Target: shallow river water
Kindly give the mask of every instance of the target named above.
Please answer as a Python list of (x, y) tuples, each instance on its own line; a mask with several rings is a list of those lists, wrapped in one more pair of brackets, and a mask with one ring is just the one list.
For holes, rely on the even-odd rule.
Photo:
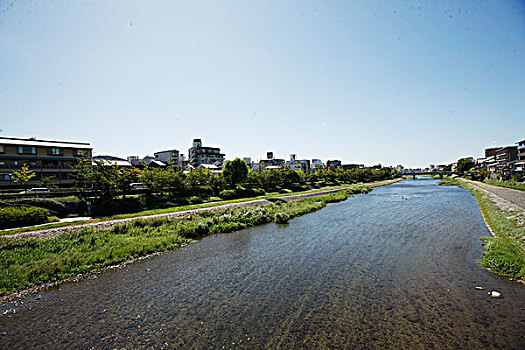
[[(270, 224), (229, 234), (207, 237), (182, 249), (156, 257), (76, 283), (71, 283), (2, 307), (1, 311), (12, 310), (0, 318), (0, 349), (52, 349), (133, 349), (137, 348), (168, 349), (372, 349), (380, 348), (406, 349), (525, 349), (525, 286), (485, 271), (475, 263), (483, 251), (479, 237), (489, 235), (474, 197), (461, 188), (437, 186), (435, 180), (418, 179), (374, 189), (370, 194), (357, 196), (314, 213), (291, 220), (289, 225)], [(493, 290), (500, 292), (503, 298), (495, 299), (487, 294)]]

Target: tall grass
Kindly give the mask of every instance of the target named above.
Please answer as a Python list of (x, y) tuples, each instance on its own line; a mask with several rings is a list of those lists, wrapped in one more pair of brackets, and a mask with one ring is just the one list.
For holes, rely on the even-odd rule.
[(524, 191), (525, 191), (525, 183), (521, 182), (505, 181), (497, 181), (486, 179), (483, 182), (494, 185), (502, 187), (510, 188), (519, 190)]

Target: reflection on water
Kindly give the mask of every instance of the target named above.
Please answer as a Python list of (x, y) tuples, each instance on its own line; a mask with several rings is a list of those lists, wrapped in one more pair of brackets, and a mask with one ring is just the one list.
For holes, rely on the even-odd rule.
[[(470, 348), (525, 349), (525, 287), (485, 271), (474, 263), (482, 254), (480, 236), (489, 235), (474, 198), (466, 191), (458, 188), (436, 186), (434, 180), (407, 180), (327, 207), (321, 211), (292, 220), (288, 226), (271, 224), (234, 233), (208, 237), (183, 249), (157, 257), (77, 283), (72, 283), (15, 304), (5, 305), (2, 311), (15, 308), (16, 312), (0, 317), (0, 348), (211, 348), (309, 349), (316, 348), (427, 348), (446, 349)], [(487, 294), (494, 289), (501, 292), (504, 298), (494, 299)]]

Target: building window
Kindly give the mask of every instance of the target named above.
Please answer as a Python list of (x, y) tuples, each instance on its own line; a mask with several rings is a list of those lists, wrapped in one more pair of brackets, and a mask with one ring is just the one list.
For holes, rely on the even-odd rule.
[(88, 157), (89, 155), (89, 151), (87, 150), (82, 150), (76, 149), (75, 151), (74, 149), (73, 155), (76, 157)]
[(36, 147), (32, 146), (19, 146), (18, 149), (18, 153), (21, 154), (36, 154)]
[(59, 148), (48, 148), (48, 155), (53, 155), (62, 156), (63, 154), (63, 149)]
[(5, 150), (4, 145), (0, 145), (0, 153), (5, 153)]
[(0, 174), (0, 180), (5, 181), (11, 181), (11, 176), (8, 174)]

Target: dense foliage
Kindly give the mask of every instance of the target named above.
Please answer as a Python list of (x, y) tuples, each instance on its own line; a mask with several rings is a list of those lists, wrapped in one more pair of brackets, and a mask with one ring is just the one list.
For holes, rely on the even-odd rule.
[(457, 172), (462, 173), (469, 171), (469, 170), (475, 166), (475, 161), (473, 157), (465, 157), (467, 158), (462, 158), (457, 161)]
[(65, 204), (61, 202), (51, 199), (34, 197), (36, 198), (25, 198), (14, 201), (15, 204), (20, 205), (30, 206), (42, 208), (49, 210), (53, 215), (60, 217), (66, 216), (68, 213), (68, 211)]
[(48, 222), (49, 211), (45, 209), (41, 208), (33, 207), (6, 207), (0, 209), (0, 229), (4, 229), (16, 227), (27, 226), (45, 223)]
[[(80, 160), (76, 168), (76, 183), (78, 187), (91, 189), (96, 195), (93, 211), (97, 215), (104, 215), (156, 208), (161, 208), (167, 205), (180, 205), (203, 202), (212, 197), (230, 199), (256, 197), (274, 192), (284, 193), (345, 184), (363, 183), (391, 179), (394, 175), (391, 168), (383, 168), (379, 170), (361, 169), (354, 169), (346, 171), (342, 169), (316, 169), (316, 171), (306, 172), (287, 169), (264, 171), (254, 171), (249, 169), (244, 161), (239, 158), (226, 162), (222, 173), (214, 174), (209, 169), (199, 168), (186, 172), (169, 166), (162, 168), (122, 169), (105, 161)], [(129, 185), (133, 182), (142, 182), (146, 189), (141, 191), (132, 191)], [(133, 198), (125, 199), (131, 193), (136, 194)]]

